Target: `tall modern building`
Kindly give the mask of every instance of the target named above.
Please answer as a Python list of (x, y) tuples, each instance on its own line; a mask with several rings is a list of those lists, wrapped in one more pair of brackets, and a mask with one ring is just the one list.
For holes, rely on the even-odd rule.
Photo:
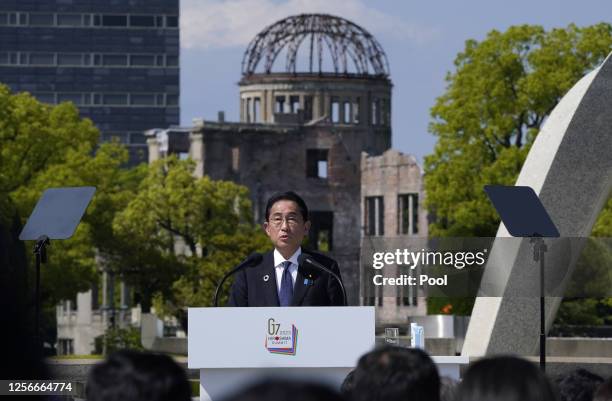
[(70, 100), (78, 106), (82, 116), (90, 118), (101, 131), (103, 141), (117, 140), (129, 147), (131, 164), (147, 160), (147, 146), (143, 132), (148, 129), (179, 124), (179, 0), (1, 0), (0, 5), (0, 82), (6, 84), (15, 92), (29, 91), (41, 101), (54, 104)]

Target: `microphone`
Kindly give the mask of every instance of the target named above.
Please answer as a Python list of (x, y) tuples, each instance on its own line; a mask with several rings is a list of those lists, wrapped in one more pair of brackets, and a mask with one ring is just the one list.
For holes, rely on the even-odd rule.
[(255, 265), (260, 263), (263, 258), (262, 254), (254, 252), (248, 256), (245, 260), (228, 272), (226, 273), (216, 288), (215, 291), (213, 303), (214, 307), (218, 307), (218, 300), (219, 292), (221, 288), (226, 280), (228, 278), (240, 270), (246, 267)]
[[(343, 295), (344, 306), (348, 306), (346, 292), (343, 284), (339, 276), (330, 269), (318, 262), (308, 255), (302, 252), (298, 258), (298, 262), (300, 267), (306, 266), (310, 266), (327, 273), (331, 275), (339, 284)], [(313, 274), (309, 272), (311, 276)]]

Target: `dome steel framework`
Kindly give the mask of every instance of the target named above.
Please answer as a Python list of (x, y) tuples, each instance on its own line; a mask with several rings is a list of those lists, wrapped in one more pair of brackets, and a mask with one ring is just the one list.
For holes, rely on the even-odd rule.
[[(378, 41), (366, 30), (350, 21), (339, 17), (323, 14), (302, 14), (283, 19), (269, 26), (259, 33), (249, 44), (244, 54), (242, 62), (242, 72), (245, 77), (257, 73), (258, 64), (263, 63), (263, 72), (267, 74), (271, 73), (276, 60), (283, 50), (286, 50), (285, 72), (295, 74), (299, 72), (314, 73), (320, 73), (349, 74), (389, 76), (389, 67), (387, 57)], [(303, 44), (307, 46), (306, 50), (309, 54), (308, 65), (308, 71), (297, 71), (298, 52)], [(323, 71), (324, 56), (328, 52), (333, 66), (333, 71)], [(348, 71), (351, 64), (355, 71)]]

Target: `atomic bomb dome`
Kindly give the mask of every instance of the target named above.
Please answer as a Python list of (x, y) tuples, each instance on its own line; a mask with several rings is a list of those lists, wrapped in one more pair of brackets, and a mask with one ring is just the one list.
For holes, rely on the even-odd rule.
[(391, 84), (387, 57), (378, 41), (365, 29), (343, 18), (322, 14), (302, 14), (288, 17), (269, 26), (255, 36), (246, 49), (242, 62), (242, 78), (240, 82), (241, 121), (249, 123), (326, 123), (367, 127), (389, 127), (391, 106)]
[[(244, 55), (242, 63), (242, 72), (244, 76), (254, 75), (258, 70), (266, 74), (271, 74), (276, 66), (286, 73), (348, 74), (389, 76), (389, 68), (387, 58), (381, 46), (371, 34), (361, 27), (343, 18), (321, 14), (302, 14), (283, 19), (269, 26), (259, 33), (250, 43)], [(282, 65), (282, 58), (285, 58), (284, 69)], [(299, 60), (297, 56), (302, 56), (305, 60)]]

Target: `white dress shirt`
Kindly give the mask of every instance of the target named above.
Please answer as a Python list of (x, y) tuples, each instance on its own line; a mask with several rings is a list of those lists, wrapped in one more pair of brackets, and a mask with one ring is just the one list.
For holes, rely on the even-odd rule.
[(283, 262), (287, 261), (287, 260), (291, 262), (289, 269), (292, 278), (293, 286), (295, 286), (297, 276), (298, 264), (298, 258), (302, 252), (301, 251), (301, 247), (299, 247), (293, 255), (289, 259), (285, 259), (276, 248), (273, 253), (275, 270), (276, 275), (277, 291), (280, 293), (281, 284), (283, 272)]

